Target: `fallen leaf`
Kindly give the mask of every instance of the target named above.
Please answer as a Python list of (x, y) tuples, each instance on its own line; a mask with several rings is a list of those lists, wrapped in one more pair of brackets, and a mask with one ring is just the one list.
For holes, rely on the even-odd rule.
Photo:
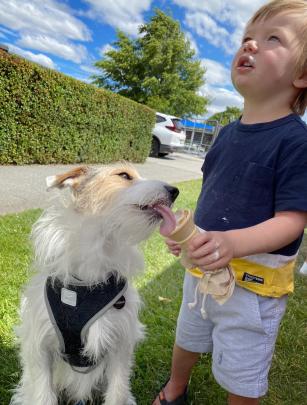
[(158, 296), (159, 301), (167, 302), (171, 302), (172, 300), (171, 299), (159, 296), (159, 298)]

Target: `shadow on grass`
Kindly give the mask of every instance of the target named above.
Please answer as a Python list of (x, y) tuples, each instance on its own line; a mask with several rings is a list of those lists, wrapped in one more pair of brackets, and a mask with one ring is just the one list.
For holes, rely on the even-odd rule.
[(19, 379), (20, 375), (18, 354), (16, 348), (12, 347), (8, 347), (6, 343), (0, 338), (0, 357), (1, 361), (0, 372), (0, 401), (1, 405), (8, 405), (12, 394), (11, 390), (13, 389)]

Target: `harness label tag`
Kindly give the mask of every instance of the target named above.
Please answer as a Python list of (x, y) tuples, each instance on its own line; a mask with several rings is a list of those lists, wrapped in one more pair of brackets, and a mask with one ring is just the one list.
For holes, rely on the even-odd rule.
[(76, 306), (77, 302), (77, 294), (75, 291), (69, 290), (63, 287), (62, 289), (61, 287), (61, 302), (63, 302), (65, 304), (72, 306)]
[(262, 284), (264, 284), (264, 278), (250, 274), (245, 272), (243, 275), (242, 280), (242, 281), (251, 282)]

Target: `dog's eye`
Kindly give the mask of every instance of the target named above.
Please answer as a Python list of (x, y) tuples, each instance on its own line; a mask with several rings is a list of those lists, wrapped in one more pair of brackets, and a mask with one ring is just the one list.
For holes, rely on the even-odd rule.
[(119, 176), (127, 180), (133, 180), (133, 177), (131, 176), (126, 172), (122, 172), (118, 174)]

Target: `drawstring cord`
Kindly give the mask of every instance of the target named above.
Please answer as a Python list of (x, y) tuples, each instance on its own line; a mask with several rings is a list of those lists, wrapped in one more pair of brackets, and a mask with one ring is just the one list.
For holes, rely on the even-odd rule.
[[(201, 282), (203, 286), (205, 290), (206, 289), (208, 285), (210, 277), (211, 277), (211, 273), (204, 273), (204, 275), (202, 279), (198, 282), (195, 288), (194, 297), (194, 301), (190, 303), (188, 303), (188, 306), (190, 310), (196, 307), (196, 306), (198, 302), (198, 292), (200, 284)], [(207, 296), (204, 292), (202, 300), (201, 309), (200, 311), (203, 319), (205, 319), (207, 318), (207, 314), (205, 309), (205, 305)]]
[(194, 301), (190, 303), (188, 303), (189, 310), (190, 309), (192, 309), (196, 307), (198, 301), (197, 296), (199, 284), (199, 282), (198, 282), (195, 289), (194, 294)]
[(203, 319), (207, 319), (207, 315), (205, 307), (207, 295), (211, 294), (212, 298), (216, 300), (220, 305), (224, 304), (231, 296), (233, 292), (235, 284), (235, 280), (232, 269), (229, 267), (220, 269), (219, 271), (204, 271), (202, 278), (198, 282), (195, 288), (194, 297), (194, 301), (187, 304), (190, 310), (196, 307), (198, 300), (198, 293), (203, 294), (201, 307), (200, 311)]
[(200, 312), (201, 311), (202, 318), (205, 319), (207, 318), (207, 313), (205, 309), (205, 305), (207, 296), (207, 294), (203, 294), (202, 304), (201, 308)]

